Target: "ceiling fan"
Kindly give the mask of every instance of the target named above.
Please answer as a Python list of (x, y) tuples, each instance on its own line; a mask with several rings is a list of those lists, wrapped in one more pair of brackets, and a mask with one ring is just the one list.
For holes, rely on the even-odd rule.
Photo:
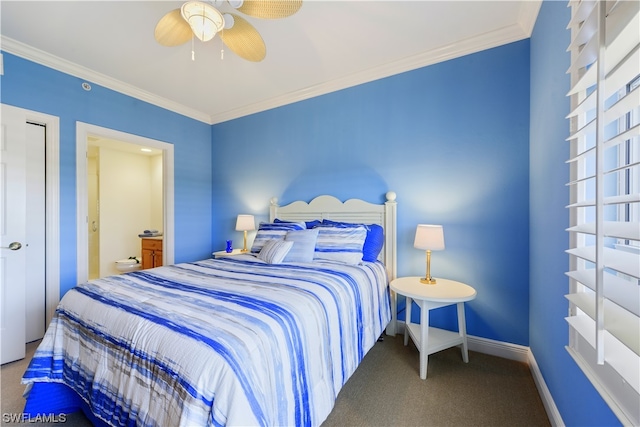
[(302, 4), (302, 0), (215, 0), (211, 2), (188, 1), (179, 8), (168, 13), (160, 19), (155, 28), (154, 37), (160, 45), (172, 47), (183, 44), (195, 37), (204, 42), (211, 40), (218, 33), (226, 46), (239, 56), (247, 60), (257, 62), (262, 61), (266, 55), (266, 46), (258, 31), (245, 19), (238, 14), (221, 12), (220, 8), (226, 3), (235, 10), (252, 17), (267, 19), (285, 18), (294, 14), (299, 10)]

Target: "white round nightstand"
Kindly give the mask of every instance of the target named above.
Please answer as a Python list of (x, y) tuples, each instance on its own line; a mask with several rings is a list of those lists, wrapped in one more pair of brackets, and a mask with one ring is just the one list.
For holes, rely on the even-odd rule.
[(214, 258), (222, 258), (227, 257), (244, 254), (251, 253), (249, 252), (244, 252), (243, 253), (241, 249), (233, 249), (233, 251), (231, 252), (226, 252), (225, 250), (214, 252), (212, 254)]
[[(473, 300), (477, 294), (474, 288), (463, 283), (447, 279), (437, 278), (437, 284), (422, 284), (419, 277), (403, 277), (391, 281), (390, 286), (391, 290), (398, 294), (403, 295), (407, 298), (404, 344), (408, 345), (408, 339), (410, 335), (420, 353), (420, 379), (426, 379), (428, 359), (428, 355), (453, 346), (461, 345), (463, 361), (468, 363), (468, 353), (464, 307), (464, 302)], [(429, 310), (446, 306), (457, 304), (458, 323), (459, 329), (458, 333), (429, 326)], [(421, 309), (420, 324), (411, 323), (411, 312), (412, 300), (416, 302)], [(393, 307), (394, 313), (393, 319), (397, 319), (397, 307)]]

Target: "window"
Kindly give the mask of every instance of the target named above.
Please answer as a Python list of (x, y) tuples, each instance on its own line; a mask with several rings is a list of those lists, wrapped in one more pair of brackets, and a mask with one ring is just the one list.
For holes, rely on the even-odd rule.
[[(624, 195), (631, 195), (640, 193), (640, 180), (638, 168), (626, 168), (619, 174), (618, 193)], [(636, 136), (636, 143), (632, 145), (632, 139), (624, 140), (624, 144), (618, 151), (619, 158), (618, 165), (637, 165), (640, 161), (640, 149), (639, 151)], [(625, 203), (619, 205), (618, 217), (622, 220), (628, 222), (640, 223), (640, 203)], [(637, 108), (630, 111), (619, 120), (619, 128), (618, 132), (621, 134), (638, 127), (640, 123), (640, 112)], [(640, 74), (620, 92), (619, 98), (635, 93), (636, 98), (638, 98), (638, 88), (640, 85)], [(621, 239), (617, 244), (634, 246), (632, 250), (640, 250), (640, 241), (626, 240)]]
[(569, 310), (569, 340), (568, 351), (624, 425), (640, 425), (640, 31), (640, 1), (603, 1), (583, 0), (570, 2), (572, 18), (569, 24), (571, 31), (571, 91), (570, 133), (571, 155), (569, 161), (571, 170), (570, 195), (570, 233)]

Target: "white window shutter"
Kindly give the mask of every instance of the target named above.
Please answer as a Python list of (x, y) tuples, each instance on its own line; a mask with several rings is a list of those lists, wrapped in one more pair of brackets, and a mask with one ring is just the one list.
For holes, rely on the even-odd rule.
[(569, 307), (569, 343), (567, 349), (624, 425), (640, 425), (640, 1), (591, 1), (569, 1), (573, 13), (568, 27), (571, 31), (572, 41), (568, 48), (571, 54), (571, 90), (570, 135), (568, 140), (571, 145), (569, 162), (571, 172), (569, 212), (570, 216), (570, 270), (567, 274), (570, 280)]

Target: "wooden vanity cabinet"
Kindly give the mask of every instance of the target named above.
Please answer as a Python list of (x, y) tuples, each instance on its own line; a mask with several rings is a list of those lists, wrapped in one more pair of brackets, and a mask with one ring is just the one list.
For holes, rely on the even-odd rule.
[(146, 269), (151, 268), (158, 267), (163, 265), (163, 243), (162, 239), (154, 238), (141, 238), (142, 246), (141, 250), (142, 260), (142, 269)]

